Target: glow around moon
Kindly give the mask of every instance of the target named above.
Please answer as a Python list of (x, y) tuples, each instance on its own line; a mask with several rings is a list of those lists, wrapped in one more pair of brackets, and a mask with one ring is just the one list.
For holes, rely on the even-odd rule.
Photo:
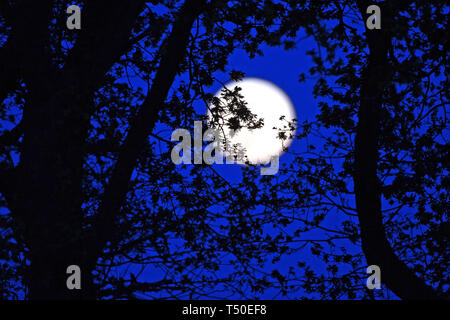
[[(247, 104), (248, 109), (259, 118), (263, 118), (264, 124), (261, 128), (251, 129), (244, 127), (240, 129), (232, 136), (230, 134), (230, 127), (226, 125), (222, 128), (226, 138), (231, 145), (239, 145), (244, 149), (244, 153), (248, 161), (253, 164), (263, 164), (269, 162), (272, 156), (280, 156), (283, 152), (283, 148), (287, 148), (292, 142), (290, 135), (294, 136), (296, 127), (296, 122), (292, 122), (296, 117), (295, 109), (290, 99), (284, 91), (274, 84), (268, 81), (257, 78), (244, 78), (242, 81), (226, 84), (225, 88), (232, 91), (237, 86), (242, 89), (240, 93)], [(216, 93), (215, 97), (219, 98), (221, 105), (226, 105), (225, 100), (220, 96), (223, 88)], [(285, 131), (287, 139), (283, 140), (278, 138), (279, 130)], [(220, 115), (225, 119), (231, 117), (225, 113)], [(292, 123), (294, 128), (289, 128), (288, 122)], [(212, 115), (208, 112), (209, 119)]]

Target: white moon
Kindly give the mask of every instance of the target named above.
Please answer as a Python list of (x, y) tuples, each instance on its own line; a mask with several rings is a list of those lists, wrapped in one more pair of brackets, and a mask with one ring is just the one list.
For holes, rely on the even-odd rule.
[[(245, 155), (250, 163), (255, 164), (263, 164), (269, 162), (272, 156), (279, 156), (283, 153), (283, 149), (288, 147), (292, 141), (290, 135), (295, 135), (296, 123), (292, 121), (296, 118), (295, 109), (288, 95), (281, 89), (271, 82), (257, 78), (244, 78), (242, 81), (229, 83), (224, 86), (229, 90), (233, 90), (237, 86), (242, 89), (240, 93), (247, 104), (248, 109), (259, 118), (263, 118), (264, 124), (261, 128), (254, 129), (242, 128), (236, 132), (234, 136), (230, 136), (230, 130), (228, 126), (224, 126), (223, 130), (225, 137), (232, 145), (239, 144), (245, 149)], [(274, 129), (274, 127), (286, 130), (287, 139), (281, 140), (278, 136), (279, 131)], [(222, 105), (227, 103), (220, 97), (223, 88), (216, 93), (215, 97), (219, 98)], [(288, 121), (294, 124), (293, 130), (289, 130)], [(208, 118), (211, 119), (211, 113), (208, 111)], [(279, 119), (284, 115), (284, 120)], [(221, 115), (226, 119), (227, 115)]]

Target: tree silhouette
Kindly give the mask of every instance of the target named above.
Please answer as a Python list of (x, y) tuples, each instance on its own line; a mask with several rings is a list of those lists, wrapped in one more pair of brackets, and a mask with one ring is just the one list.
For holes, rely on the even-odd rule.
[[(309, 29), (319, 43), (319, 50), (310, 52), (316, 64), (310, 73), (317, 76), (315, 95), (322, 98), (316, 123), (305, 123), (303, 136), (311, 138), (310, 132), (324, 140), (319, 146), (308, 145), (305, 152), (295, 160), (298, 166), (286, 171), (297, 173), (284, 184), (293, 193), (294, 199), (285, 199), (289, 210), (296, 206), (295, 195), (302, 199), (300, 208), (317, 208), (317, 213), (309, 224), (319, 228), (321, 222), (330, 221), (331, 210), (337, 210), (337, 215), (349, 217), (340, 221), (342, 228), (328, 231), (331, 240), (344, 237), (361, 245), (368, 265), (375, 264), (381, 268), (385, 284), (399, 297), (407, 299), (428, 299), (446, 296), (448, 291), (448, 244), (446, 227), (448, 223), (448, 125), (446, 105), (448, 100), (448, 79), (445, 75), (447, 63), (445, 27), (448, 22), (445, 16), (446, 8), (443, 2), (434, 3), (399, 1), (394, 3), (380, 2), (382, 14), (382, 30), (363, 30), (354, 21), (365, 21), (366, 9), (371, 3), (366, 1), (344, 1), (323, 5)], [(317, 291), (331, 293), (336, 299), (346, 290), (349, 297), (355, 296), (353, 283), (360, 281), (352, 278), (352, 272), (337, 276), (338, 267), (343, 268), (342, 261), (350, 264), (352, 271), (362, 264), (356, 256), (350, 257), (345, 247), (340, 252), (336, 245), (327, 248), (317, 243), (313, 252), (329, 263), (328, 268), (336, 276), (310, 284)], [(304, 7), (298, 8), (297, 17), (309, 13)], [(328, 282), (333, 284), (333, 290), (322, 285)]]
[[(366, 37), (369, 51), (367, 64), (361, 75), (360, 102), (355, 140), (355, 167), (354, 180), (357, 212), (361, 230), (361, 238), (363, 250), (369, 264), (378, 264), (384, 271), (386, 284), (400, 297), (412, 299), (429, 298), (438, 298), (438, 293), (424, 281), (415, 275), (404, 262), (400, 260), (386, 237), (386, 233), (381, 212), (381, 198), (383, 193), (378, 173), (379, 164), (380, 128), (382, 124), (382, 111), (384, 98), (392, 99), (390, 95), (384, 93), (385, 86), (392, 86), (395, 81), (394, 75), (389, 58), (394, 60), (395, 56), (388, 57), (395, 49), (392, 44), (394, 37), (399, 38), (403, 35), (392, 34), (396, 24), (400, 22), (395, 20), (405, 4), (400, 2), (395, 5), (385, 5), (383, 9), (385, 29), (379, 32), (368, 33)], [(445, 160), (438, 154), (436, 159), (431, 160), (444, 172)], [(433, 67), (442, 63), (443, 55), (435, 59), (429, 59), (429, 62)], [(360, 1), (358, 6), (362, 14), (369, 4), (368, 2)], [(443, 5), (436, 7), (436, 22), (440, 23), (440, 14), (437, 10), (442, 9)], [(445, 86), (441, 83), (436, 92), (444, 92)], [(441, 148), (442, 144), (435, 142), (434, 146), (437, 152)], [(436, 121), (438, 126), (443, 126), (443, 118)], [(415, 148), (425, 148), (416, 144)], [(392, 104), (388, 99), (385, 105)], [(406, 90), (402, 95), (408, 95)], [(421, 185), (418, 180), (415, 185)], [(407, 132), (404, 139), (408, 139)], [(422, 70), (429, 66), (424, 65)], [(396, 106), (396, 102), (391, 105)]]
[[(385, 284), (400, 298), (437, 298), (448, 293), (448, 155), (446, 105), (448, 97), (445, 1), (399, 1), (393, 4), (382, 3), (382, 30), (363, 30), (369, 1), (252, 1), (234, 2), (218, 0), (154, 1), (84, 1), (81, 30), (67, 30), (65, 9), (71, 4), (67, 1), (21, 1), (0, 3), (0, 61), (0, 82), (1, 120), (10, 126), (0, 133), (0, 205), (8, 210), (0, 216), (0, 293), (7, 299), (23, 293), (28, 299), (133, 298), (139, 293), (148, 297), (225, 297), (230, 294), (255, 298), (269, 287), (283, 294), (329, 298), (384, 296), (364, 289), (365, 265), (379, 264)], [(315, 38), (319, 49), (310, 52), (315, 64), (310, 73), (318, 79), (313, 93), (320, 99), (317, 121), (301, 124), (298, 141), (313, 139), (291, 164), (282, 168), (277, 176), (259, 176), (258, 168), (244, 167), (241, 182), (232, 184), (207, 165), (175, 167), (170, 158), (170, 144), (156, 129), (190, 128), (194, 120), (202, 119), (195, 106), (199, 103), (209, 104), (213, 99), (207, 88), (216, 81), (215, 72), (228, 70), (232, 79), (243, 77), (243, 73), (229, 69), (228, 58), (236, 48), (243, 48), (252, 57), (261, 53), (261, 45), (293, 47), (299, 30)], [(267, 267), (284, 257), (308, 249), (328, 266), (321, 272), (306, 258), (287, 271)], [(66, 267), (75, 264), (82, 269), (82, 290), (66, 289)], [(234, 112), (240, 126), (251, 125), (245, 105)], [(156, 280), (143, 277), (144, 271), (150, 269)]]
[[(202, 87), (211, 83), (213, 72), (224, 68), (229, 54), (239, 45), (254, 55), (269, 31), (259, 28), (252, 37), (246, 34), (255, 29), (254, 22), (270, 26), (278, 8), (271, 3), (260, 7), (255, 1), (230, 7), (226, 1), (212, 2), (189, 0), (184, 3), (135, 1), (131, 3), (98, 1), (87, 1), (82, 8), (82, 27), (80, 31), (67, 31), (65, 25), (67, 1), (20, 1), (16, 3), (2, 2), (2, 60), (11, 62), (2, 66), (2, 114), (19, 113), (18, 119), (10, 119), (15, 127), (2, 133), (2, 152), (1, 191), (10, 212), (3, 217), (6, 268), (15, 274), (7, 281), (12, 288), (23, 279), (29, 299), (102, 297), (110, 291), (114, 297), (129, 296), (136, 290), (157, 292), (163, 290), (194, 293), (202, 286), (232, 279), (193, 279), (195, 268), (218, 269), (217, 242), (237, 256), (247, 254), (235, 244), (225, 243), (226, 236), (214, 236), (203, 221), (206, 208), (214, 199), (196, 204), (189, 198), (201, 196), (199, 177), (208, 175), (198, 172), (195, 180), (190, 182), (175, 171), (167, 152), (156, 154), (154, 143), (148, 139), (157, 122), (165, 122), (177, 127), (186, 126), (193, 117), (192, 101), (211, 98)], [(171, 268), (176, 274), (155, 283), (135, 283), (135, 276), (115, 277), (109, 273), (110, 267), (125, 264), (115, 257), (126, 258), (131, 263), (147, 262)], [(80, 265), (83, 275), (82, 290), (67, 291), (65, 269), (72, 264)], [(146, 95), (129, 83), (129, 72), (133, 72), (149, 88)], [(168, 95), (177, 74), (189, 74), (187, 83), (179, 83), (168, 100)], [(183, 246), (170, 243), (175, 235), (187, 244)], [(179, 219), (172, 210), (175, 206), (186, 212)], [(18, 165), (11, 162), (13, 153), (21, 156)], [(224, 181), (216, 183), (215, 190), (219, 194)], [(231, 25), (230, 29), (223, 28), (226, 23)], [(142, 195), (147, 190), (151, 197)]]

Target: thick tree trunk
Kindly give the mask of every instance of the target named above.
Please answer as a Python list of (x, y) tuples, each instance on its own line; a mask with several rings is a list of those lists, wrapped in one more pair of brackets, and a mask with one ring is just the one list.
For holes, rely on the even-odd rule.
[[(102, 84), (106, 73), (111, 67), (129, 48), (131, 30), (144, 5), (144, 0), (137, 0), (132, 2), (118, 1), (112, 6), (110, 2), (101, 0), (87, 3), (82, 12), (83, 28), (62, 69), (56, 68), (49, 54), (49, 24), (53, 1), (30, 1), (17, 8), (15, 14), (18, 20), (12, 26), (15, 43), (10, 54), (19, 51), (16, 68), (7, 68), (19, 72), (19, 77), (24, 79), (28, 93), (22, 119), (23, 136), (19, 167), (7, 176), (11, 183), (8, 203), (16, 223), (17, 237), (23, 239), (28, 249), (27, 257), (30, 263), (24, 278), (30, 299), (67, 299), (96, 298), (92, 274), (98, 255), (92, 255), (86, 239), (82, 209), (83, 199), (82, 184), (83, 176), (84, 144), (93, 110), (92, 95)], [(71, 264), (81, 267), (81, 290), (68, 290), (66, 283), (68, 276), (66, 270)], [(27, 50), (20, 50), (20, 44), (26, 44)]]
[[(30, 252), (30, 264), (26, 279), (30, 291), (28, 296), (32, 299), (59, 299), (78, 298), (89, 295), (91, 291), (90, 270), (85, 269), (85, 246), (82, 235), (83, 221), (82, 205), (83, 201), (82, 187), (83, 169), (83, 147), (89, 119), (76, 109), (79, 104), (89, 102), (76, 99), (67, 99), (67, 90), (56, 90), (52, 94), (51, 89), (42, 86), (39, 91), (34, 90), (26, 106), (23, 119), (24, 127), (23, 149), (21, 154), (20, 175), (23, 186), (23, 197), (19, 216), (23, 222), (23, 233)], [(69, 290), (66, 286), (66, 270), (69, 265), (80, 265), (83, 274), (84, 288), (80, 290)]]

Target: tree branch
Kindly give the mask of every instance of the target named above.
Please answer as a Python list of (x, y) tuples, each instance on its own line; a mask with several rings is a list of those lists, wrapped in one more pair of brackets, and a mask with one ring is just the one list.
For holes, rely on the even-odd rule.
[(144, 147), (147, 138), (153, 129), (168, 93), (183, 60), (189, 40), (190, 32), (194, 22), (201, 12), (206, 2), (202, 0), (186, 0), (179, 13), (167, 42), (166, 52), (162, 56), (156, 75), (149, 93), (142, 105), (140, 111), (131, 127), (123, 144), (109, 184), (105, 191), (102, 203), (97, 217), (92, 229), (97, 241), (97, 255), (101, 252), (108, 241), (114, 240), (117, 235), (115, 222), (119, 215), (120, 209), (124, 202), (128, 191), (129, 182), (139, 154)]
[[(89, 96), (98, 89), (101, 85), (105, 75), (115, 62), (130, 49), (131, 44), (129, 38), (137, 17), (142, 12), (145, 2), (144, 0), (126, 1), (119, 1), (98, 0), (96, 1), (88, 1), (82, 11), (82, 25), (79, 36), (66, 61), (61, 73), (59, 82), (61, 86), (73, 88), (73, 93), (77, 95), (81, 93), (85, 96)], [(91, 106), (84, 104), (77, 107), (90, 111)]]

